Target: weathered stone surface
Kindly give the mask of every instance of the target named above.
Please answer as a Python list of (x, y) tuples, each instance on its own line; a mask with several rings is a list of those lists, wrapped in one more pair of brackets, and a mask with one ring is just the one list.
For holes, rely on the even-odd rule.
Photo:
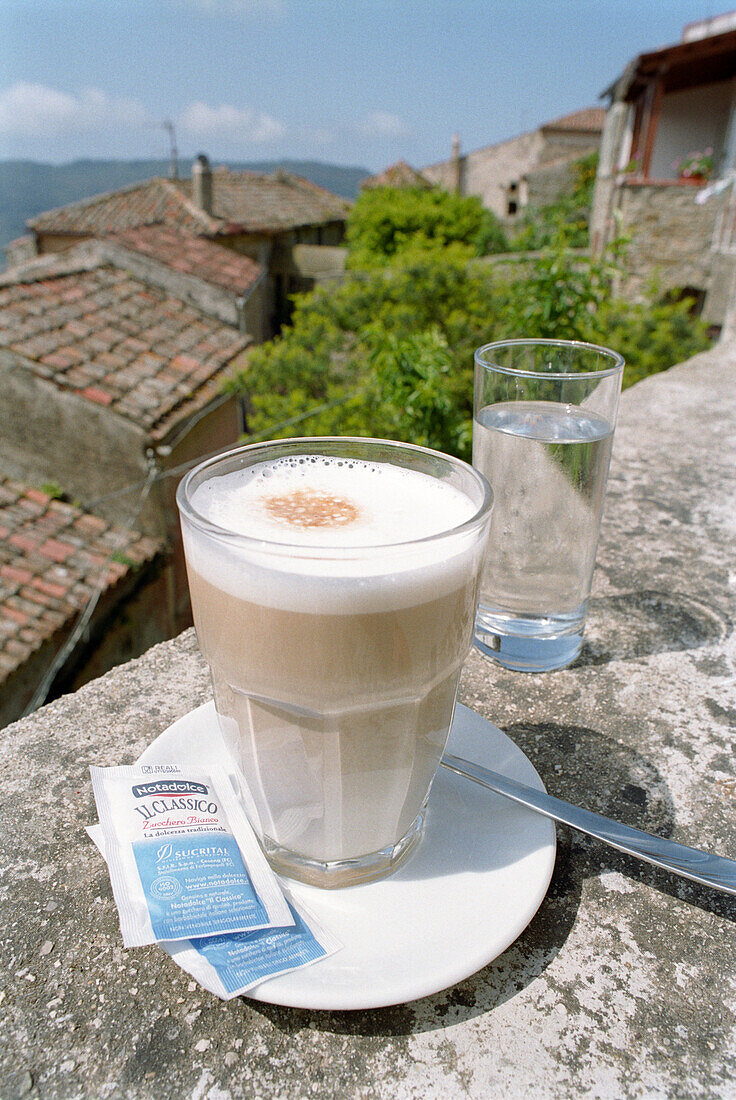
[[(710, 249), (715, 227), (728, 199), (727, 193), (712, 197), (700, 206), (694, 201), (699, 189), (695, 184), (682, 184), (672, 181), (667, 184), (628, 180), (617, 192), (622, 224), (614, 230), (615, 234), (622, 232), (631, 237), (626, 253), (625, 274), (621, 288), (628, 298), (646, 298), (648, 285), (654, 280), (662, 292), (668, 289), (688, 287), (701, 291), (712, 290), (714, 273), (713, 262), (717, 254)], [(710, 303), (708, 319), (720, 325), (726, 314), (714, 311), (715, 299)]]
[[(2, 1031), (0, 1093), (3, 1097), (292, 1098), (311, 1096), (412, 1100), (454, 1097), (736, 1097), (735, 900), (671, 877), (562, 829), (553, 884), (537, 915), (517, 942), (491, 965), (456, 987), (415, 1003), (367, 1013), (318, 1013), (265, 1006), (243, 999), (223, 1004), (197, 987), (156, 948), (123, 951), (106, 870), (82, 828), (96, 817), (86, 767), (132, 761), (165, 726), (209, 696), (208, 680), (191, 634), (185, 634), (3, 731), (2, 928)], [(570, 670), (538, 676), (506, 673), (474, 653), (464, 675), (462, 698), (511, 734), (531, 757), (552, 792), (653, 831), (736, 857), (734, 734), (736, 719), (734, 610), (736, 519), (736, 345), (729, 344), (638, 386), (623, 396), (586, 649)]]

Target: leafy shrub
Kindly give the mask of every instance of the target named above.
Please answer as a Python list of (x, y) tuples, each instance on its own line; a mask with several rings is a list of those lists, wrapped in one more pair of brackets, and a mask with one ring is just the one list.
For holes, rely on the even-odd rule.
[(494, 267), (467, 259), (467, 246), (456, 242), (442, 249), (409, 247), (396, 253), (391, 264), (350, 274), (344, 283), (297, 296), (291, 326), (276, 339), (253, 350), (246, 368), (230, 384), (248, 399), (250, 437), (333, 434), (386, 436), (424, 444), (469, 458), (472, 430), (473, 350), (480, 345), (497, 339), (526, 337), (580, 339), (616, 348), (626, 359), (624, 386), (681, 361), (708, 346), (707, 326), (690, 315), (690, 302), (655, 301), (635, 306), (611, 297), (611, 278), (616, 269), (618, 245), (602, 259), (592, 260), (570, 252), (567, 232), (561, 228), (541, 257), (529, 261), (514, 281), (505, 280)]
[(471, 440), (471, 433), (468, 413), (453, 386), (454, 359), (444, 336), (437, 328), (402, 337), (387, 335), (377, 328), (370, 335), (369, 365), (371, 373), (366, 402), (373, 410), (373, 430), (380, 429), (376, 434), (452, 453), (468, 453)]
[(514, 328), (516, 334), (531, 338), (584, 339), (586, 334), (596, 327), (595, 319), (597, 311), (610, 297), (611, 279), (617, 269), (618, 241), (602, 258), (594, 259), (571, 252), (569, 233), (559, 225), (542, 254), (530, 263), (521, 278), (506, 283), (505, 290), (505, 317), (508, 327)]
[(626, 360), (622, 387), (626, 388), (647, 377), (677, 364), (706, 349), (711, 343), (707, 323), (691, 314), (692, 301), (688, 298), (678, 301), (653, 301), (634, 305), (618, 300), (607, 301), (599, 311), (592, 333), (593, 337), (618, 351)]
[(40, 484), (40, 490), (52, 499), (63, 501), (67, 499), (64, 491), (56, 481), (51, 481)]
[(450, 243), (465, 245), (468, 256), (504, 251), (508, 248), (506, 237), (496, 217), (483, 206), (478, 197), (452, 194), (439, 188), (396, 188), (387, 187), (364, 190), (352, 208), (347, 226), (346, 238), (350, 252), (350, 268), (357, 269), (382, 266), (409, 248), (435, 251)]

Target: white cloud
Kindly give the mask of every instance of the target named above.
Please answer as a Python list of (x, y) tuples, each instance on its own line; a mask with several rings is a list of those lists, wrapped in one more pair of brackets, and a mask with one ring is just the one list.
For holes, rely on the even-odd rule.
[(85, 87), (77, 94), (71, 94), (40, 84), (20, 81), (0, 92), (0, 133), (50, 137), (61, 132), (78, 133), (123, 126), (140, 126), (150, 122), (146, 109), (138, 100), (110, 96), (99, 88)]
[(366, 136), (372, 136), (402, 138), (409, 136), (409, 128), (403, 119), (396, 115), (382, 111), (374, 111), (364, 119), (361, 129)]
[(200, 101), (196, 101), (189, 104), (181, 114), (178, 123), (184, 131), (196, 136), (209, 137), (226, 137), (235, 140), (265, 143), (282, 138), (286, 133), (286, 127), (272, 116), (256, 111), (248, 107), (240, 108), (227, 104), (212, 107)]

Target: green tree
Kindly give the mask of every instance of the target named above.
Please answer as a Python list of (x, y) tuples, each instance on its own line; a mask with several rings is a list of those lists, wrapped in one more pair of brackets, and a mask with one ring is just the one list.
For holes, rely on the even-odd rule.
[(467, 258), (467, 247), (456, 242), (444, 248), (407, 247), (387, 265), (349, 274), (344, 283), (297, 296), (291, 326), (274, 340), (251, 351), (248, 366), (229, 383), (247, 399), (249, 437), (332, 434), (386, 436), (425, 444), (469, 458), (472, 422), (473, 350), (483, 343), (505, 338), (540, 337), (588, 340), (618, 349), (626, 358), (625, 386), (681, 361), (709, 345), (706, 325), (691, 315), (689, 302), (658, 301), (653, 293), (647, 304), (632, 305), (611, 297), (611, 278), (616, 269), (616, 251), (597, 261), (571, 252), (566, 229), (561, 226), (543, 255), (524, 264), (513, 281), (492, 265)]
[[(408, 407), (412, 428), (424, 438), (442, 439), (467, 455), (472, 404), (473, 349), (487, 337), (489, 319), (494, 313), (498, 294), (488, 267), (469, 264), (461, 246), (449, 246), (441, 260), (430, 254), (410, 250), (390, 268), (352, 274), (344, 283), (297, 296), (291, 324), (278, 338), (252, 350), (247, 367), (229, 382), (246, 399), (249, 435), (338, 434), (376, 435), (397, 434), (403, 410)], [(409, 379), (411, 359), (416, 359), (419, 376)], [(424, 428), (419, 427), (420, 411), (428, 417)], [(444, 403), (447, 399), (453, 408), (450, 416)]]
[(622, 387), (626, 388), (647, 377), (683, 361), (708, 348), (711, 343), (707, 322), (693, 315), (693, 300), (686, 297), (676, 301), (669, 298), (657, 300), (652, 296), (648, 302), (632, 304), (621, 300), (611, 299), (605, 302), (598, 311), (589, 331), (589, 338), (616, 349), (626, 361)]
[(623, 243), (617, 241), (602, 258), (593, 259), (578, 255), (571, 246), (572, 233), (560, 222), (540, 256), (530, 263), (522, 277), (506, 283), (504, 313), (518, 332), (529, 338), (584, 339), (596, 326), (595, 318), (599, 308), (610, 299), (612, 279), (617, 270), (617, 263)]
[(384, 265), (409, 248), (422, 248), (432, 251), (454, 242), (466, 247), (468, 256), (504, 251), (508, 248), (505, 235), (496, 217), (485, 208), (477, 197), (452, 194), (440, 188), (394, 188), (387, 187), (364, 190), (352, 208), (347, 226), (346, 238), (350, 252), (350, 266), (354, 269), (365, 269)]
[(469, 452), (471, 435), (469, 411), (453, 386), (454, 358), (443, 334), (436, 328), (403, 337), (388, 335), (380, 328), (375, 327), (369, 335), (369, 354), (370, 380), (366, 394), (368, 406), (372, 411), (372, 426), (374, 434), (417, 444), (456, 454)]

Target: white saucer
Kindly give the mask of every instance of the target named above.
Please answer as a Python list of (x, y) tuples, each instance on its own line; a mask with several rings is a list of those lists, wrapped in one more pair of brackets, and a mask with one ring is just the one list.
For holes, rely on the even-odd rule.
[[(394, 874), (381, 881), (339, 890), (324, 890), (287, 880), (291, 890), (345, 945), (341, 951), (315, 965), (264, 981), (246, 995), (262, 1002), (308, 1009), (367, 1009), (397, 1004), (430, 995), (463, 980), (492, 961), (516, 939), (533, 917), (547, 890), (554, 866), (556, 843), (555, 827), (549, 820), (440, 768), (431, 792), (425, 834), (418, 848)], [(542, 782), (527, 757), (499, 729), (465, 706), (457, 705), (447, 750), (542, 790)], [(212, 701), (187, 714), (162, 733), (141, 755), (140, 763), (229, 764)]]

